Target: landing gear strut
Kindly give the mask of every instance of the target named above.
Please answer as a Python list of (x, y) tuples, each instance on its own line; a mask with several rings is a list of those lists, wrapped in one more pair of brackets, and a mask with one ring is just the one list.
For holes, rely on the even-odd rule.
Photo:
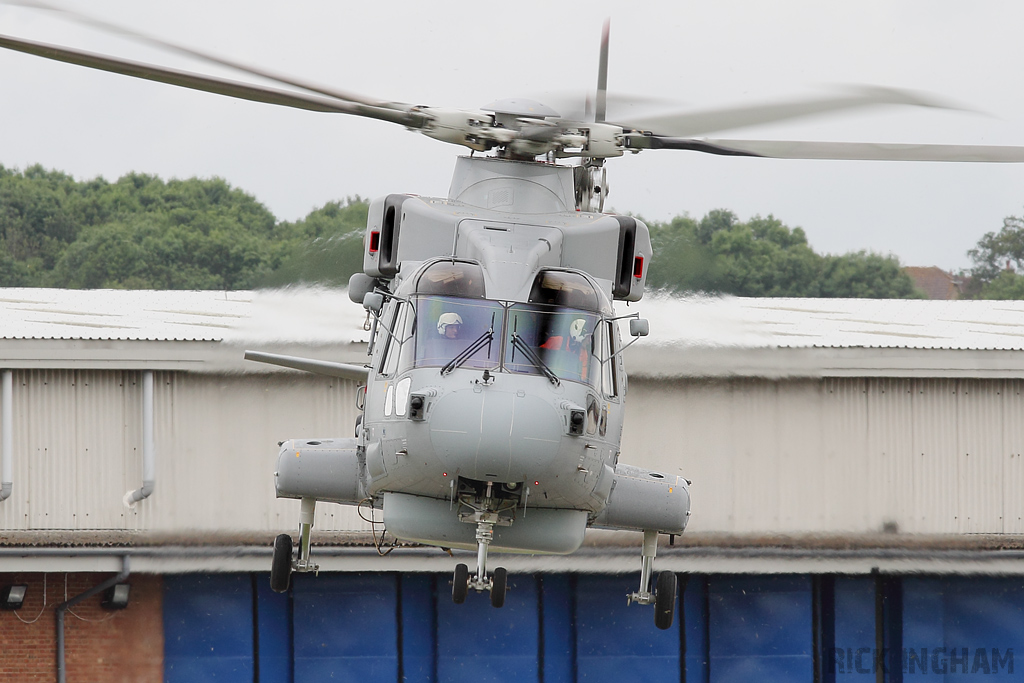
[(671, 627), (673, 621), (678, 584), (676, 575), (672, 572), (664, 571), (658, 575), (655, 591), (651, 592), (651, 581), (653, 573), (653, 562), (657, 552), (658, 531), (644, 530), (640, 586), (638, 591), (628, 594), (627, 599), (629, 604), (636, 603), (644, 605), (655, 604), (655, 624), (657, 628), (665, 630)]

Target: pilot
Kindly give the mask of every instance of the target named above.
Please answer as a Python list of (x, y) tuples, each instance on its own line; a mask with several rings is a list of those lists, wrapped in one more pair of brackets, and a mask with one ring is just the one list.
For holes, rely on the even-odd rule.
[(461, 336), (461, 330), (463, 323), (461, 316), (453, 312), (447, 312), (441, 314), (438, 319), (437, 328), (438, 334), (447, 339), (459, 339)]
[(580, 379), (586, 379), (589, 361), (589, 345), (587, 341), (590, 337), (590, 333), (586, 328), (586, 318), (574, 318), (569, 326), (568, 335), (553, 335), (540, 346), (547, 351), (561, 350), (578, 359), (577, 369)]

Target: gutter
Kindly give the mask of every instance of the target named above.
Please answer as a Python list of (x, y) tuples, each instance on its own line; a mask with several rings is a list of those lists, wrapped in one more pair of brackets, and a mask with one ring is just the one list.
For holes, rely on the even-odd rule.
[[(662, 545), (654, 568), (682, 573), (723, 574), (813, 574), (836, 573), (867, 576), (874, 572), (896, 574), (1024, 576), (1024, 550), (974, 550), (833, 549), (825, 550), (770, 548), (704, 548), (669, 547)], [(177, 546), (106, 548), (0, 547), (0, 560), (8, 571), (101, 572), (115, 571), (116, 561), (131, 552), (136, 572), (157, 574), (199, 572), (220, 573), (265, 572), (272, 560), (271, 546)], [(312, 552), (322, 572), (374, 572), (449, 573), (459, 557), (471, 558), (471, 552), (456, 551), (456, 560), (435, 548), (405, 548), (382, 559), (373, 547), (315, 547)], [(503, 562), (512, 573), (568, 573), (635, 574), (640, 556), (639, 545), (629, 548), (583, 548), (570, 555), (503, 555)]]

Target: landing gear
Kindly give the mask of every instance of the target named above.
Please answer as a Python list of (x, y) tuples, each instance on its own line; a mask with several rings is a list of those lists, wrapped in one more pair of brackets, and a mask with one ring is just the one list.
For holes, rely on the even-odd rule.
[(645, 530), (644, 535), (640, 586), (638, 591), (627, 595), (628, 603), (636, 603), (646, 605), (655, 604), (655, 624), (658, 629), (665, 630), (671, 627), (673, 621), (678, 583), (674, 573), (665, 571), (659, 574), (654, 594), (650, 590), (653, 571), (653, 561), (657, 552), (657, 544), (658, 532)]
[(492, 607), (499, 608), (504, 605), (507, 588), (507, 570), (502, 567), (496, 567), (491, 578), (487, 574), (487, 549), (493, 537), (493, 526), (497, 521), (498, 513), (478, 513), (479, 517), (476, 536), (478, 543), (477, 572), (471, 579), (467, 565), (461, 563), (456, 566), (452, 584), (452, 599), (455, 604), (463, 604), (470, 588), (478, 592), (489, 591)]
[(318, 566), (310, 561), (310, 539), (315, 509), (316, 500), (312, 498), (301, 498), (299, 533), (300, 535), (298, 557), (294, 558), (292, 537), (287, 534), (280, 534), (275, 539), (270, 582), (272, 590), (279, 593), (284, 593), (289, 589), (291, 573), (295, 571), (305, 572), (318, 570)]
[(504, 605), (507, 589), (507, 570), (502, 567), (495, 568), (492, 576), (488, 577), (487, 564), (488, 549), (493, 539), (493, 530), (495, 525), (509, 525), (512, 519), (501, 514), (515, 507), (516, 502), (508, 497), (495, 496), (495, 489), (513, 491), (516, 487), (515, 483), (495, 486), (492, 482), (477, 482), (478, 486), (460, 483), (460, 487), (465, 486), (464, 490), (460, 491), (460, 503), (472, 512), (460, 513), (460, 518), (467, 523), (476, 522), (476, 531), (475, 536), (478, 546), (476, 573), (470, 578), (466, 564), (457, 565), (453, 578), (453, 602), (460, 604), (465, 601), (469, 588), (478, 592), (489, 591), (492, 606), (498, 608)]
[(275, 538), (273, 559), (271, 569), (270, 584), (273, 591), (283, 593), (287, 591), (289, 587), (292, 568), (292, 561), (293, 549), (291, 536), (287, 534), (280, 534)]

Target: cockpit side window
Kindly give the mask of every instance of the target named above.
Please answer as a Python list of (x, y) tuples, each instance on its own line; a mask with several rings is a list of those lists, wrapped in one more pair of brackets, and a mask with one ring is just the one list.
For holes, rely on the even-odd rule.
[(483, 271), (479, 264), (454, 261), (440, 261), (432, 264), (425, 269), (418, 279), (415, 292), (419, 294), (468, 298), (484, 298), (485, 294)]
[(532, 287), (529, 299), (529, 303), (594, 311), (600, 311), (600, 299), (597, 292), (591, 282), (581, 274), (562, 271), (541, 270), (537, 275)]
[(381, 355), (380, 364), (378, 369), (381, 374), (387, 376), (394, 374), (396, 370), (403, 343), (403, 331), (407, 308), (403, 302), (395, 301), (391, 315), (385, 315), (383, 319), (388, 330), (380, 329), (377, 334), (384, 336), (385, 345)]
[(614, 397), (618, 395), (616, 372), (616, 359), (612, 357), (616, 350), (615, 341), (615, 323), (610, 321), (599, 326), (601, 331), (600, 340), (597, 344), (600, 348), (599, 354), (602, 359), (601, 366), (602, 366), (601, 377), (603, 391), (606, 397)]

